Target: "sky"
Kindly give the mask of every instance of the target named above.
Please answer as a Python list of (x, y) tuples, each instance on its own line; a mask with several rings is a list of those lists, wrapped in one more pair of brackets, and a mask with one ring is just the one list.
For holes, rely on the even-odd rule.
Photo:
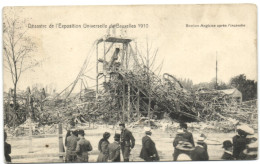
[[(19, 14), (22, 18), (30, 18), (29, 23), (35, 25), (46, 25), (47, 27), (51, 24), (56, 25), (58, 22), (64, 25), (77, 24), (108, 25), (118, 23), (124, 25), (136, 25), (138, 28), (127, 28), (127, 37), (132, 38), (137, 42), (138, 48), (144, 49), (147, 39), (152, 52), (158, 49), (157, 58), (154, 65), (159, 65), (163, 60), (164, 62), (161, 73), (169, 73), (179, 78), (188, 78), (192, 80), (194, 84), (202, 82), (210, 82), (215, 76), (216, 53), (218, 60), (218, 78), (225, 82), (229, 82), (230, 78), (240, 74), (245, 74), (248, 79), (257, 80), (256, 23), (256, 7), (252, 5), (162, 5), (160, 6), (91, 6), (81, 7), (77, 6), (71, 7), (27, 7), (23, 8), (23, 12)], [(28, 28), (27, 35), (33, 38), (37, 45), (37, 51), (33, 52), (35, 59), (41, 61), (41, 65), (24, 73), (19, 81), (18, 88), (22, 90), (36, 83), (40, 83), (44, 85), (55, 84), (58, 92), (62, 90), (75, 80), (95, 40), (104, 36), (107, 32), (107, 28), (76, 28), (70, 29), (56, 28)], [(95, 51), (90, 54), (90, 63), (87, 69), (94, 68), (88, 72), (87, 75), (94, 78), (95, 76)], [(243, 24), (243, 27), (185, 27), (188, 25), (216, 25)], [(4, 70), (4, 91), (7, 91), (12, 86), (10, 74)], [(148, 28), (139, 28), (138, 24), (148, 24)], [(89, 80), (89, 85), (95, 85), (94, 81)]]

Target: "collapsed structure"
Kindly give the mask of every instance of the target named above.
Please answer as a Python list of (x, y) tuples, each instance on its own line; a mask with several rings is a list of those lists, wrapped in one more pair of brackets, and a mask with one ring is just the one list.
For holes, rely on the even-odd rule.
[[(73, 120), (72, 122), (96, 122), (101, 121), (115, 125), (118, 121), (131, 123), (135, 122), (144, 117), (151, 119), (161, 119), (168, 117), (177, 122), (187, 122), (210, 121), (214, 120), (221, 121), (230, 121), (230, 118), (235, 119), (238, 121), (247, 122), (249, 117), (252, 117), (252, 113), (257, 113), (256, 102), (249, 105), (242, 104), (229, 99), (220, 91), (210, 91), (206, 92), (202, 90), (195, 92), (188, 91), (182, 85), (173, 75), (166, 73), (161, 77), (150, 70), (149, 66), (149, 56), (144, 60), (137, 47), (137, 44), (132, 39), (124, 37), (116, 37), (108, 35), (95, 41), (89, 54), (96, 51), (96, 78), (95, 76), (96, 83), (95, 90), (86, 87), (83, 81), (84, 78), (90, 78), (85, 73), (89, 63), (89, 58), (86, 59), (76, 79), (65, 89), (59, 94), (51, 98), (47, 97), (43, 100), (34, 102), (40, 104), (35, 106), (37, 116), (35, 120), (39, 122), (43, 125), (60, 122), (67, 122)], [(81, 82), (81, 91), (76, 95), (72, 96), (72, 92), (78, 82)], [(28, 103), (24, 103), (22, 109), (28, 108)], [(241, 111), (246, 112), (241, 115)]]

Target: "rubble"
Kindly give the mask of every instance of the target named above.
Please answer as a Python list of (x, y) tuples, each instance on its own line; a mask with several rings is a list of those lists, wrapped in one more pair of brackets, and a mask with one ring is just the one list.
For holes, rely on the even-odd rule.
[[(200, 89), (195, 92), (186, 90), (175, 76), (164, 72), (162, 77), (150, 70), (150, 64), (144, 64), (143, 58), (137, 49), (134, 51), (130, 43), (133, 39), (125, 38), (119, 38), (106, 36), (96, 41), (93, 45), (106, 41), (111, 43), (109, 48), (102, 56), (113, 50), (110, 62), (104, 58), (100, 60), (97, 51), (97, 62), (104, 65), (101, 72), (97, 71), (97, 83), (96, 88), (100, 87), (98, 81), (102, 76), (106, 79), (101, 83), (102, 89), (94, 90), (86, 87), (72, 97), (71, 93), (81, 76), (85, 76), (84, 73), (88, 65), (89, 60), (86, 59), (75, 81), (73, 82), (59, 94), (55, 93), (51, 94), (45, 93), (45, 89), (32, 88), (32, 93), (29, 91), (19, 93), (17, 97), (19, 109), (15, 111), (12, 107), (12, 94), (6, 94), (4, 99), (5, 119), (5, 124), (11, 127), (26, 127), (28, 117), (32, 117), (34, 122), (38, 123), (38, 128), (52, 126), (60, 122), (63, 123), (65, 128), (69, 125), (73, 126), (77, 125), (86, 126), (92, 123), (102, 123), (114, 125), (121, 121), (128, 122), (133, 127), (146, 125), (148, 120), (146, 118), (150, 115), (150, 124), (156, 128), (171, 129), (176, 128), (173, 122), (187, 122), (192, 124), (196, 122), (193, 127), (199, 122), (203, 122), (207, 124), (209, 129), (211, 124), (223, 131), (227, 132), (233, 129), (238, 122), (249, 123), (253, 125), (257, 128), (257, 110), (256, 101), (239, 103), (228, 97), (222, 92), (217, 90)], [(132, 64), (131, 69), (122, 64), (124, 54), (128, 54)], [(167, 123), (162, 121), (166, 116), (172, 120)], [(123, 48), (113, 47), (114, 44), (123, 44)], [(30, 116), (31, 112), (34, 115)], [(34, 100), (29, 102), (30, 99)], [(122, 58), (122, 61), (118, 60)]]

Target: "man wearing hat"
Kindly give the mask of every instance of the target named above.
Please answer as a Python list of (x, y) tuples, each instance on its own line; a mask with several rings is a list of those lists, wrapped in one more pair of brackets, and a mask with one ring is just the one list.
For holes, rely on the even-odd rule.
[(109, 159), (110, 162), (120, 162), (120, 134), (116, 133), (114, 137), (114, 142), (108, 145), (108, 149)]
[(205, 138), (203, 137), (199, 137), (198, 142), (197, 140), (197, 145), (194, 150), (191, 151), (191, 157), (192, 161), (208, 161), (209, 159), (208, 153), (206, 149), (204, 140)]
[(75, 129), (71, 129), (70, 131), (69, 129), (70, 134), (65, 141), (65, 146), (67, 147), (66, 152), (66, 159), (65, 157), (66, 162), (75, 162), (76, 160), (76, 152), (75, 152), (77, 144), (78, 138), (76, 135), (77, 135), (77, 131)]
[(11, 162), (11, 155), (10, 157), (11, 151), (11, 145), (6, 142), (7, 138), (7, 134), (4, 130), (4, 154), (6, 162)]
[(246, 149), (246, 145), (249, 144), (250, 140), (247, 137), (247, 135), (251, 135), (254, 134), (254, 130), (247, 125), (241, 125), (237, 126), (237, 131), (238, 135), (234, 136), (233, 139), (233, 155), (235, 159), (241, 159), (240, 157), (240, 153), (244, 150)]
[(129, 130), (125, 128), (125, 124), (124, 123), (120, 123), (119, 125), (121, 130), (121, 142), (120, 140), (122, 153), (124, 160), (124, 162), (129, 162), (129, 158), (131, 150), (132, 149), (134, 148), (135, 144), (135, 139), (132, 134)]
[(174, 151), (173, 156), (173, 160), (176, 161), (177, 161), (179, 155), (183, 153), (189, 155), (190, 155), (190, 151), (195, 147), (192, 133), (190, 133), (187, 129), (187, 124), (185, 123), (180, 123), (180, 128), (177, 130), (177, 134), (173, 142)]
[(152, 135), (151, 128), (147, 127), (144, 128), (146, 136), (145, 135), (142, 139), (142, 148), (140, 154), (140, 158), (145, 159), (143, 160), (151, 162), (154, 161), (159, 161), (159, 158), (158, 153), (156, 149), (155, 144), (151, 138), (151, 133)]
[(110, 136), (110, 133), (109, 132), (105, 132), (103, 135), (103, 138), (100, 140), (98, 145), (98, 149), (100, 152), (98, 156), (97, 162), (107, 162), (108, 158), (108, 148), (109, 142), (108, 140)]
[(240, 153), (240, 159), (245, 160), (257, 160), (258, 148), (258, 142), (256, 141), (254, 142), (253, 142), (247, 145), (246, 149)]
[(223, 142), (223, 148), (225, 149), (224, 153), (221, 158), (221, 159), (226, 160), (234, 160), (234, 158), (232, 152), (233, 145), (230, 140), (227, 140)]
[(80, 139), (77, 143), (76, 150), (77, 158), (77, 162), (88, 162), (88, 151), (92, 151), (92, 146), (89, 141), (84, 138), (85, 132), (84, 134), (84, 130), (79, 130), (78, 132), (78, 136)]

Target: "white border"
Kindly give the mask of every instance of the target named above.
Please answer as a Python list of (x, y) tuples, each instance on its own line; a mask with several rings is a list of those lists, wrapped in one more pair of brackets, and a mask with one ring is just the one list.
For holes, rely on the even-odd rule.
[[(85, 0), (35, 0), (0, 0), (0, 5), (1, 9), (5, 6), (53, 6), (86, 5), (131, 5), (154, 4), (219, 4), (242, 3), (251, 3), (255, 4), (259, 7), (259, 0), (232, 0), (220, 0), (216, 1), (204, 0), (177, 0), (173, 1), (167, 0), (97, 0), (95, 1)], [(3, 110), (0, 110), (1, 111), (0, 118), (0, 163), (4, 162), (3, 143)], [(2, 78), (2, 80), (0, 80), (0, 91), (1, 89), (0, 98), (0, 104), (1, 108), (0, 109), (3, 109), (3, 80), (2, 67), (1, 65), (0, 67), (1, 69), (0, 74)], [(1, 32), (0, 36), (1, 36), (0, 42), (1, 46), (0, 51), (2, 55), (2, 10), (1, 12), (1, 20), (0, 30)], [(246, 162), (251, 164), (252, 163), (259, 163), (259, 160), (255, 161), (235, 161), (236, 164), (241, 163), (241, 164)], [(225, 164), (231, 162), (223, 161), (212, 161), (208, 162), (195, 162), (198, 163), (220, 163), (220, 162)], [(257, 22), (259, 22), (259, 16), (257, 13)], [(185, 164), (189, 162), (176, 162), (179, 163)], [(260, 89), (259, 88), (259, 83), (258, 86), (258, 98)], [(258, 68), (258, 78), (259, 76), (259, 66)], [(135, 162), (135, 164), (139, 164), (141, 162)], [(257, 42), (257, 46), (259, 47), (259, 42)], [(2, 56), (0, 59), (2, 65)], [(260, 118), (258, 116), (258, 124), (259, 122)], [(259, 62), (260, 61), (258, 57), (258, 64)], [(171, 163), (169, 162), (162, 162), (165, 163)], [(257, 34), (257, 37), (259, 37), (259, 34)]]

